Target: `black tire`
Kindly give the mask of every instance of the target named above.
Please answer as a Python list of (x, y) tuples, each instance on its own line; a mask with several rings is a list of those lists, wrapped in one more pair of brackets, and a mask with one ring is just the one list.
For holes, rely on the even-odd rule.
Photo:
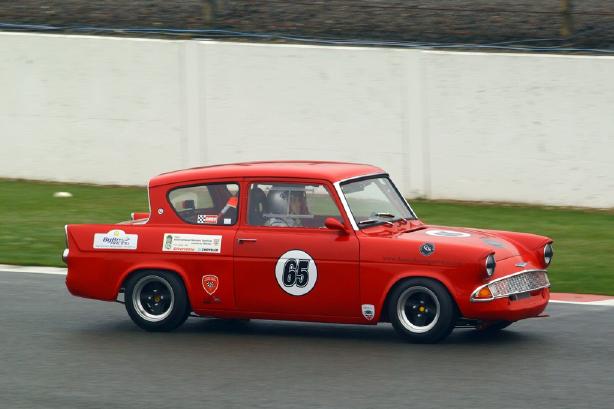
[(389, 297), (388, 312), (390, 320), (394, 328), (403, 338), (416, 343), (436, 343), (446, 338), (454, 328), (457, 317), (457, 306), (445, 287), (437, 281), (425, 278), (412, 278), (402, 282), (393, 289)]
[(172, 331), (184, 323), (189, 315), (191, 309), (184, 284), (176, 274), (170, 272), (154, 270), (143, 270), (132, 275), (127, 281), (125, 287), (125, 307), (130, 317), (136, 325), (147, 331), (158, 332)]
[(497, 322), (489, 323), (478, 328), (479, 333), (495, 333), (500, 331), (506, 328), (515, 322), (516, 321), (495, 321)]

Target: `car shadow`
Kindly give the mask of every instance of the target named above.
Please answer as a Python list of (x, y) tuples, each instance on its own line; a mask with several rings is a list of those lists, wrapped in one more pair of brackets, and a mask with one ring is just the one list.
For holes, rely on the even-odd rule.
[[(384, 323), (373, 326), (315, 323), (284, 321), (252, 320), (248, 321), (200, 318), (191, 319), (177, 331), (184, 334), (206, 334), (210, 335), (250, 337), (305, 338), (351, 340), (357, 342), (378, 342), (394, 344), (408, 344), (405, 340), (398, 336), (391, 324)], [(448, 337), (439, 344), (479, 345), (490, 344), (514, 344), (537, 341), (541, 338), (535, 334), (522, 332), (516, 330), (508, 329), (493, 333), (480, 332), (472, 329), (457, 329)]]

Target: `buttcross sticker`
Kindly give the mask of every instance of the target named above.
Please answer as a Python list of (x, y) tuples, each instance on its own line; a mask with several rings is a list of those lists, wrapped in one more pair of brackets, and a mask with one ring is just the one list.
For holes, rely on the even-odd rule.
[(282, 290), (291, 295), (296, 296), (301, 296), (310, 292), (315, 286), (317, 279), (317, 267), (315, 262), (311, 256), (305, 252), (300, 250), (290, 250), (282, 255), (278, 260), (275, 267), (275, 274), (278, 284)]
[(207, 294), (212, 295), (215, 293), (218, 288), (219, 284), (219, 278), (215, 275), (204, 275), (202, 278), (202, 285)]
[(122, 230), (115, 229), (105, 233), (95, 233), (94, 237), (93, 248), (96, 249), (112, 249), (133, 250), (137, 249), (138, 239), (138, 234), (127, 234)]

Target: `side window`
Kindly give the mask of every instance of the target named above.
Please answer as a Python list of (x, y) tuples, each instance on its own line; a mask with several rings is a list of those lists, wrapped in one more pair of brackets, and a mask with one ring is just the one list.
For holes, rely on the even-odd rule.
[(329, 192), (324, 185), (318, 184), (309, 185), (305, 184), (270, 183), (255, 183), (250, 186), (248, 204), (248, 224), (259, 226), (325, 228), (324, 220), (330, 216), (342, 221), (341, 215)]
[(172, 207), (179, 217), (187, 223), (194, 224), (217, 225), (233, 225), (237, 222), (238, 210), (239, 186), (235, 183), (214, 183), (208, 184), (182, 187), (171, 190), (168, 195), (168, 199)]

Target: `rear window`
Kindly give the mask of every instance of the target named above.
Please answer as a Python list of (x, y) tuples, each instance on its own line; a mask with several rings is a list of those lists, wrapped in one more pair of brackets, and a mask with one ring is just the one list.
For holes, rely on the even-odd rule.
[(169, 192), (168, 197), (170, 203), (175, 212), (184, 222), (192, 224), (215, 225), (224, 225), (228, 226), (233, 225), (237, 222), (239, 193), (239, 185), (236, 183), (213, 183), (176, 188)]

